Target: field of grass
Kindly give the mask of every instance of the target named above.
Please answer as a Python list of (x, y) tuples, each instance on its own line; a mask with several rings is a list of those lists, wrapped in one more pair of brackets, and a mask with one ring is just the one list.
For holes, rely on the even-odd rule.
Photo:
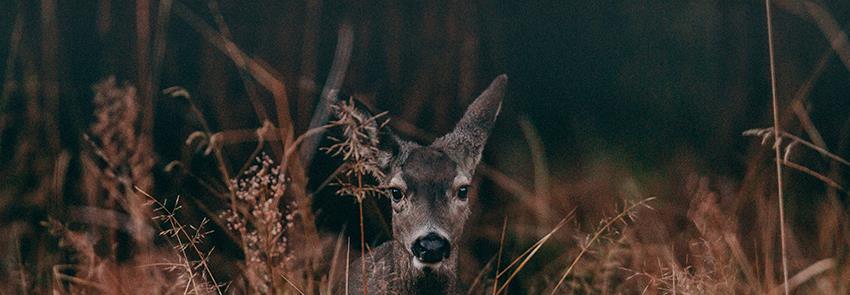
[(847, 36), (850, 4), (840, 1), (678, 1), (674, 3), (617, 1), (516, 4), (493, 1), (376, 2), (179, 0), (17, 1), (1, 4), (0, 37), (3, 78), (0, 117), (0, 294), (225, 294), (335, 294), (368, 251), (391, 238), (389, 198), (377, 187), (367, 154), (377, 145), (369, 120), (353, 106), (356, 101), (374, 110), (384, 129), (424, 144), (450, 130), (468, 105), (498, 73), (511, 76), (503, 108), (471, 186), (472, 211), (461, 246), (459, 277), (473, 294), (850, 294), (850, 160), (850, 43)]

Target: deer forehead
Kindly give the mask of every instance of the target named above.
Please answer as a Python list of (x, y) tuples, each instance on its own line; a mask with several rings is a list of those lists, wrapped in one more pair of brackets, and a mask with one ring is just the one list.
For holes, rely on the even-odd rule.
[(389, 184), (396, 187), (413, 190), (427, 190), (435, 192), (453, 189), (469, 183), (470, 177), (467, 172), (463, 171), (455, 160), (441, 150), (433, 147), (420, 147), (410, 151), (397, 173), (391, 177)]

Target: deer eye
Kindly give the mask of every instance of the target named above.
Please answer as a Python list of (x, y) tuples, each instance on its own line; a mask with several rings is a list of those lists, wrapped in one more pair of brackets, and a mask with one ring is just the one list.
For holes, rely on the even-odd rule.
[(396, 188), (391, 188), (390, 187), (389, 192), (393, 201), (394, 202), (398, 202), (402, 200), (404, 196), (404, 194), (400, 189)]
[(469, 187), (468, 185), (464, 185), (460, 187), (457, 192), (457, 197), (461, 200), (467, 200), (468, 196)]

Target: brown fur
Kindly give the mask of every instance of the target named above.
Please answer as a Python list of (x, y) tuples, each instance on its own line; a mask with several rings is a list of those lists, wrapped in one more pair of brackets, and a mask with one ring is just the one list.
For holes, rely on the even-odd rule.
[[(401, 140), (394, 136), (385, 136), (389, 141), (382, 142), (382, 154), (376, 156), (382, 160), (385, 178), (381, 180), (382, 186), (396, 188), (403, 192), (404, 197), (392, 204), (393, 211), (392, 222), (393, 239), (370, 252), (366, 257), (367, 271), (367, 290), (371, 293), (386, 294), (455, 294), (463, 292), (457, 275), (459, 242), (465, 223), (470, 213), (469, 200), (457, 196), (461, 187), (468, 186), (500, 109), (507, 77), (503, 75), (496, 78), (487, 90), (472, 103), (454, 130), (428, 146), (423, 146)], [(410, 249), (414, 242), (427, 233), (436, 233), (448, 240), (450, 247), (449, 257), (435, 264), (424, 264), (415, 259)], [(363, 275), (358, 268), (354, 268), (349, 279), (348, 294), (356, 294), (362, 292)], [(344, 290), (340, 285), (339, 292)]]

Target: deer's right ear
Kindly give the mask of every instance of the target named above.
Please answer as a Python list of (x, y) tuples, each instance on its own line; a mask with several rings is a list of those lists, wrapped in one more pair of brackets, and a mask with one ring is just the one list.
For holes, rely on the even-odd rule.
[(381, 170), (388, 171), (391, 166), (393, 161), (401, 152), (402, 147), (405, 142), (397, 136), (388, 128), (384, 128), (378, 132), (378, 145), (376, 161)]
[(374, 115), (370, 107), (358, 100), (353, 99), (346, 102), (342, 102), (334, 108), (338, 121), (335, 122), (346, 130), (342, 131), (348, 133), (346, 137), (355, 137), (359, 144), (370, 147), (366, 149), (358, 149), (362, 154), (358, 156), (366, 157), (370, 160), (382, 170), (388, 171), (392, 165), (393, 161), (399, 157), (403, 150), (413, 144), (412, 143), (401, 139), (396, 135), (386, 126), (389, 120), (385, 112)]

